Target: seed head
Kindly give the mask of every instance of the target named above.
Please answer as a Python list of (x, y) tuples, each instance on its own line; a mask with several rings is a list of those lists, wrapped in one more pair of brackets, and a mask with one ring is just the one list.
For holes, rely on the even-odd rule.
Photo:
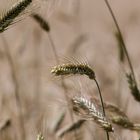
[(95, 79), (95, 74), (93, 70), (86, 64), (79, 63), (81, 64), (67, 63), (69, 64), (64, 64), (56, 66), (52, 68), (51, 73), (55, 74), (55, 76), (65, 75), (69, 75), (73, 74), (76, 75), (74, 74), (86, 75), (91, 79)]
[(103, 114), (98, 110), (97, 109), (93, 102), (92, 102), (84, 97), (80, 96), (81, 97), (75, 96), (76, 97), (72, 98), (72, 104), (74, 112), (84, 118), (88, 120), (89, 119), (93, 120), (105, 130), (109, 132), (113, 132), (114, 130), (111, 124)]

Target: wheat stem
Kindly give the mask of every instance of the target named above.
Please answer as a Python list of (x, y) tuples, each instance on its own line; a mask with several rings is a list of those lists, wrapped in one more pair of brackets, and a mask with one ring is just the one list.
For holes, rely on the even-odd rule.
[[(103, 114), (105, 117), (106, 115), (104, 105), (102, 96), (101, 92), (100, 87), (97, 80), (95, 78), (94, 80), (97, 86), (99, 93), (101, 103)], [(109, 133), (106, 131), (107, 140), (109, 140)]]
[(13, 81), (15, 88), (15, 101), (18, 112), (19, 122), (20, 128), (22, 129), (21, 132), (21, 136), (22, 134), (21, 139), (24, 140), (26, 139), (25, 129), (24, 126), (24, 122), (23, 118), (22, 111), (21, 112), (22, 107), (19, 94), (19, 86), (17, 78), (17, 74), (16, 73), (14, 61), (12, 57), (11, 53), (9, 49), (9, 47), (5, 38), (3, 37), (5, 36), (1, 36), (5, 45), (4, 47), (6, 56), (9, 64), (11, 68), (11, 73)]
[(129, 54), (127, 50), (126, 45), (123, 38), (121, 31), (121, 30), (118, 23), (114, 13), (108, 1), (109, 0), (104, 0), (106, 4), (111, 15), (115, 25), (118, 31), (118, 33), (120, 37), (122, 44), (121, 46), (125, 53), (129, 66), (133, 76), (133, 78), (135, 82), (135, 83), (137, 87), (137, 84), (134, 71), (131, 61), (130, 56), (129, 58)]

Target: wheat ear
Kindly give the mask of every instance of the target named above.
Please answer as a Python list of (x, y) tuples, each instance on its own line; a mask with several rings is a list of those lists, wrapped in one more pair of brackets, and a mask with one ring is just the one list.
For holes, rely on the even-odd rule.
[(42, 15), (37, 14), (32, 14), (33, 19), (39, 24), (41, 28), (47, 32), (48, 32), (50, 31), (50, 27), (49, 23), (45, 20), (44, 19), (44, 18), (40, 16)]
[(129, 86), (130, 91), (131, 89), (131, 94), (132, 94), (136, 101), (140, 102), (140, 92), (133, 78), (132, 74), (126, 74), (127, 79)]
[(11, 7), (9, 10), (5, 11), (4, 12), (0, 14), (0, 32), (2, 32), (6, 30), (9, 25), (11, 25), (15, 18), (22, 12), (27, 8), (25, 7), (28, 7), (32, 2), (32, 0), (20, 0), (13, 5)]
[[(100, 88), (97, 80), (96, 79), (95, 74), (91, 67), (90, 68), (88, 64), (78, 63), (79, 64), (71, 63), (67, 63), (69, 64), (64, 64), (56, 66), (52, 68), (51, 73), (55, 75), (56, 76), (65, 75), (69, 75), (73, 74), (76, 75), (74, 74), (86, 75), (90, 78), (88, 79), (94, 80), (98, 89), (101, 103), (103, 112), (103, 115), (106, 116), (104, 107), (103, 100)], [(106, 132), (107, 138), (109, 140), (109, 136), (108, 132)]]
[(69, 63), (68, 64), (64, 64), (53, 67), (51, 71), (52, 74), (55, 74), (55, 76), (65, 75), (69, 75), (73, 74), (76, 75), (74, 74), (86, 75), (91, 79), (95, 79), (95, 74), (93, 70), (86, 64), (78, 63), (80, 64)]
[(112, 122), (113, 123), (120, 126), (124, 128), (131, 129), (133, 128), (133, 124), (129, 119), (127, 116), (121, 109), (114, 105), (109, 103), (104, 102), (104, 106), (106, 110), (107, 114), (109, 118)]
[(114, 129), (111, 124), (106, 118), (96, 107), (94, 103), (82, 96), (76, 96), (72, 98), (72, 102), (73, 110), (75, 113), (79, 115), (83, 118), (87, 120), (93, 120), (105, 130), (108, 132), (113, 132), (114, 130)]
[[(67, 125), (67, 126), (63, 128), (58, 131), (57, 136), (61, 138), (67, 134), (74, 131), (78, 130), (82, 127), (86, 120), (81, 120), (83, 119), (79, 120), (78, 121), (73, 123), (74, 124)], [(77, 137), (76, 136), (76, 138), (77, 138)]]

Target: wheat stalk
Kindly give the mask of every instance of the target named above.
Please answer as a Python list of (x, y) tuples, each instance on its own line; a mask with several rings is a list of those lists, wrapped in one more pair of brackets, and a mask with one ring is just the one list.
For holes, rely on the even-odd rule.
[(8, 62), (11, 68), (11, 74), (15, 88), (15, 94), (14, 92), (15, 96), (14, 94), (15, 98), (15, 101), (17, 109), (18, 113), (17, 111), (18, 119), (20, 120), (18, 120), (20, 125), (21, 131), (21, 138), (24, 140), (26, 139), (26, 136), (25, 129), (23, 116), (21, 108), (22, 108), (21, 99), (20, 101), (19, 89), (20, 91), (19, 87), (19, 83), (17, 77), (16, 68), (15, 70), (16, 65), (15, 67), (15, 62), (10, 51), (9, 45), (8, 44), (5, 38), (3, 37), (5, 36), (1, 36), (3, 40), (5, 52)]
[(76, 96), (72, 98), (72, 102), (73, 110), (75, 113), (88, 120), (90, 119), (93, 120), (105, 130), (108, 132), (113, 132), (114, 130), (114, 129), (111, 124), (106, 118), (96, 107), (94, 103), (82, 96)]
[(33, 0), (19, 0), (19, 1), (15, 3), (15, 4), (11, 6), (11, 8), (6, 11), (4, 11), (4, 12), (0, 14), (0, 32), (4, 32), (7, 28), (10, 24), (11, 25), (16, 17), (20, 15), (19, 14), (23, 12), (26, 8), (27, 7), (31, 4)]
[[(139, 96), (140, 98), (140, 91), (138, 89), (138, 87), (134, 71), (133, 66), (131, 60), (129, 56), (129, 54), (127, 50), (126, 44), (125, 44), (121, 30), (117, 20), (113, 11), (108, 1), (109, 0), (104, 0), (107, 7), (111, 15), (113, 20), (118, 32), (118, 36), (117, 34), (118, 37), (121, 49), (125, 54), (128, 62), (129, 67), (131, 71), (131, 76), (133, 80), (133, 82), (135, 85), (135, 89), (137, 89), (138, 91), (137, 92), (137, 96)], [(138, 102), (140, 101), (138, 100), (137, 100)]]

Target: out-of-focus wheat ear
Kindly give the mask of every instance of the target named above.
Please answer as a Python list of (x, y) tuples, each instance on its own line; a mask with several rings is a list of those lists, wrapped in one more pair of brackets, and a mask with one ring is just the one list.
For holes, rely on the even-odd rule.
[(68, 125), (60, 130), (58, 131), (57, 136), (62, 138), (63, 137), (67, 134), (71, 132), (73, 132), (80, 129), (85, 122), (87, 120), (80, 119), (82, 120), (79, 120), (76, 122), (72, 124)]
[[(138, 124), (133, 123), (123, 111), (119, 108), (113, 104), (106, 102), (104, 102), (104, 106), (106, 111), (106, 113), (110, 121), (115, 124), (122, 127), (123, 128), (131, 130), (134, 130), (139, 131), (140, 129), (140, 125)], [(96, 102), (96, 104), (100, 109), (101, 105), (99, 99), (98, 99), (95, 97), (90, 99), (95, 102)], [(139, 127), (134, 127), (137, 126)]]
[(48, 22), (42, 17), (40, 16), (42, 15), (36, 14), (35, 13), (31, 15), (35, 21), (39, 24), (42, 29), (47, 32), (50, 32), (50, 26)]
[(136, 84), (135, 83), (135, 82), (131, 73), (130, 74), (126, 74), (127, 79), (131, 93), (133, 97), (134, 97), (136, 101), (140, 102), (140, 92)]
[(6, 30), (9, 25), (11, 25), (15, 18), (29, 6), (32, 2), (32, 0), (21, 0), (17, 1), (13, 6), (12, 4), (11, 8), (6, 11), (5, 11), (2, 13), (0, 13), (0, 32), (2, 32)]
[(111, 104), (105, 103), (105, 108), (108, 116), (112, 122), (113, 123), (124, 128), (131, 129), (133, 128), (133, 124), (127, 116), (121, 109), (116, 106)]
[(39, 133), (37, 136), (37, 140), (45, 140), (44, 135), (43, 137), (42, 133)]
[(116, 115), (113, 116), (110, 118), (112, 122), (113, 123), (117, 125), (124, 127), (122, 128), (132, 129), (133, 128), (133, 124), (128, 118), (121, 116), (116, 116), (118, 115), (114, 116)]
[(64, 112), (62, 112), (60, 116), (59, 116), (53, 129), (54, 134), (55, 133), (59, 130), (61, 125), (64, 120), (66, 114), (65, 110)]
[(133, 126), (132, 130), (139, 131), (140, 131), (140, 124), (133, 124)]
[(115, 116), (115, 115), (110, 118), (112, 122), (113, 123), (117, 125), (122, 127), (123, 128), (135, 131), (140, 131), (140, 124), (138, 124), (134, 123), (127, 118), (123, 116), (118, 115), (117, 117), (117, 115)]
[(83, 118), (87, 120), (93, 120), (106, 131), (109, 132), (113, 132), (114, 130), (114, 129), (111, 124), (104, 115), (100, 112), (99, 111), (94, 104), (94, 103), (82, 96), (77, 96), (73, 97), (71, 101), (72, 101), (72, 103), (73, 111), (77, 114)]
[(118, 45), (119, 54), (119, 58), (121, 62), (124, 62), (125, 57), (125, 53), (123, 49), (123, 40), (119, 33), (117, 32), (116, 31), (115, 35)]
[(6, 128), (7, 128), (11, 125), (11, 121), (10, 118), (6, 118), (6, 117), (0, 121), (0, 132), (6, 130)]

